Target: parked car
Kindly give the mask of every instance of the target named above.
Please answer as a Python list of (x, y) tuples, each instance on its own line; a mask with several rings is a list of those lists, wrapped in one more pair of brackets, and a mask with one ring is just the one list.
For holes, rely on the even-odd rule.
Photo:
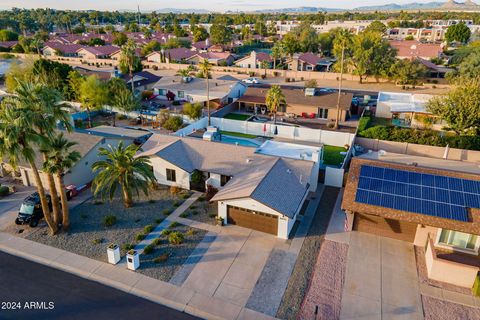
[[(15, 221), (17, 225), (29, 224), (30, 227), (37, 227), (38, 223), (44, 216), (39, 195), (37, 192), (36, 192), (25, 198), (21, 206), (18, 215)], [(50, 210), (52, 209), (51, 196), (47, 194), (46, 196)]]
[(254, 77), (249, 77), (251, 78), (247, 78), (242, 80), (244, 83), (251, 84), (259, 84), (260, 82), (258, 78)]

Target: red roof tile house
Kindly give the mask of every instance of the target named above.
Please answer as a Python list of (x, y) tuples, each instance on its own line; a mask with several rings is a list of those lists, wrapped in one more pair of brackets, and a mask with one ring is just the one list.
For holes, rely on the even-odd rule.
[(273, 61), (269, 54), (268, 54), (264, 52), (258, 52), (252, 51), (249, 55), (242, 58), (236, 61), (235, 60), (235, 65), (239, 67), (246, 68), (262, 68), (262, 63), (266, 60), (269, 64), (270, 67)]
[(12, 48), (18, 44), (18, 41), (1, 41), (0, 44), (0, 52), (4, 51), (8, 51), (12, 49)]
[(197, 54), (197, 52), (187, 48), (174, 48), (172, 49), (167, 49), (162, 52), (158, 51), (153, 52), (146, 56), (147, 62), (163, 63), (161, 62), (170, 63), (179, 63), (184, 62), (188, 59)]
[(428, 60), (439, 57), (443, 50), (443, 46), (440, 44), (428, 43), (424, 43), (417, 41), (408, 41), (389, 41), (390, 45), (397, 50), (397, 58), (402, 59), (410, 59), (418, 57), (423, 59)]
[(384, 152), (372, 152), (353, 158), (347, 178), (342, 207), (346, 214), (346, 224), (355, 231), (364, 232), (405, 241), (414, 244), (426, 266), (428, 278), (471, 290), (480, 268), (480, 170), (476, 164), (472, 163), (392, 153)]
[(320, 62), (321, 63), (322, 59), (319, 55), (309, 52), (308, 53), (296, 54), (290, 59), (286, 62), (289, 70), (300, 71), (318, 71)]
[(57, 56), (72, 57), (76, 57), (77, 55), (77, 51), (83, 48), (85, 46), (78, 44), (65, 44), (58, 42), (46, 42), (42, 50), (42, 54), (45, 56)]
[(111, 58), (111, 55), (115, 53), (119, 52), (120, 48), (116, 46), (106, 45), (104, 46), (100, 46), (92, 47), (86, 46), (82, 48), (77, 51), (77, 55), (81, 58), (89, 60), (100, 59), (107, 59)]
[(197, 65), (206, 58), (211, 64), (216, 65), (222, 65), (229, 66), (233, 64), (235, 59), (233, 55), (231, 53), (227, 52), (199, 52), (201, 53), (197, 53), (186, 60), (186, 63)]

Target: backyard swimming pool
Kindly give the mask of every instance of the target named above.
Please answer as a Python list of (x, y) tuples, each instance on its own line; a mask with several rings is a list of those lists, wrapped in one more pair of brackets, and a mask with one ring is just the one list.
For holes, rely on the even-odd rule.
[(226, 143), (232, 144), (236, 144), (249, 147), (254, 147), (256, 148), (260, 146), (260, 143), (257, 143), (249, 139), (234, 137), (222, 134), (221, 138), (221, 142)]

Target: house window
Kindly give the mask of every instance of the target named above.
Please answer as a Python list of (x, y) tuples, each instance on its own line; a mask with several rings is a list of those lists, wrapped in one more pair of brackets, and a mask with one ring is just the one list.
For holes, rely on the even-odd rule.
[(167, 90), (165, 89), (158, 89), (158, 94), (161, 96), (166, 96), (167, 92)]
[(173, 169), (166, 169), (166, 173), (167, 181), (169, 181), (176, 182), (176, 171)]
[(222, 175), (221, 174), (221, 178), (220, 181), (221, 179), (220, 183), (222, 187), (223, 186), (232, 178), (230, 176)]
[(323, 119), (328, 119), (328, 109), (324, 108), (318, 108), (318, 118)]
[(287, 108), (287, 106), (283, 104), (281, 105), (279, 105), (277, 109), (277, 112), (280, 112), (285, 113)]
[(178, 91), (178, 98), (182, 98), (181, 99), (185, 98), (185, 92), (183, 91)]
[(477, 254), (479, 249), (480, 241), (479, 243), (480, 238), (476, 235), (445, 229), (441, 229), (437, 236), (437, 245), (450, 248), (459, 251), (473, 253)]

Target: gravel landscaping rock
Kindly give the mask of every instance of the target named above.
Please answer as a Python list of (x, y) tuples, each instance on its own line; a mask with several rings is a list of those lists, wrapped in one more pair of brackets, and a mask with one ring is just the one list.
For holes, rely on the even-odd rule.
[(307, 320), (315, 318), (315, 309), (318, 305), (318, 319), (339, 319), (341, 307), (342, 293), (345, 278), (346, 262), (349, 245), (325, 240), (322, 244), (314, 270), (314, 273), (309, 288), (302, 306), (299, 317), (301, 319)]
[(442, 320), (465, 319), (480, 319), (480, 309), (466, 306), (445, 301), (426, 296), (422, 296), (423, 307), (425, 316), (425, 320)]
[(314, 218), (296, 261), (293, 271), (284, 294), (279, 308), (275, 317), (282, 319), (297, 319), (299, 312), (310, 282), (316, 262), (332, 212), (339, 192), (339, 188), (329, 187), (325, 187), (320, 203)]
[[(26, 235), (27, 239), (35, 241), (101, 261), (107, 261), (106, 247), (111, 243), (115, 243), (121, 246), (125, 244), (134, 244), (136, 235), (143, 232), (146, 225), (154, 225), (166, 217), (161, 213), (165, 209), (173, 209), (174, 201), (183, 202), (179, 195), (172, 195), (167, 187), (150, 192), (149, 198), (142, 194), (139, 198), (135, 198), (134, 206), (128, 209), (124, 208), (121, 197), (117, 197), (111, 202), (104, 203), (91, 199), (70, 211), (71, 228), (67, 233), (60, 233), (55, 236), (49, 236), (46, 225), (40, 226), (33, 233)], [(109, 227), (104, 227), (104, 218), (109, 215), (116, 216), (116, 223)], [(126, 253), (122, 248), (122, 256)]]
[[(218, 213), (218, 203), (210, 203), (207, 201), (203, 201), (197, 200), (186, 212), (186, 218), (200, 222), (208, 224), (215, 225), (216, 223), (215, 218)], [(215, 215), (212, 218), (211, 215)]]
[(140, 255), (140, 268), (136, 270), (136, 271), (153, 278), (168, 282), (175, 274), (175, 273), (181, 269), (182, 265), (188, 261), (195, 264), (196, 259), (188, 259), (198, 245), (204, 238), (207, 232), (207, 231), (190, 227), (183, 225), (179, 225), (171, 229), (172, 232), (180, 232), (184, 235), (184, 239), (183, 243), (176, 245), (170, 244), (168, 240), (168, 236), (163, 235), (159, 238), (160, 242), (155, 248), (151, 254), (144, 254)]

